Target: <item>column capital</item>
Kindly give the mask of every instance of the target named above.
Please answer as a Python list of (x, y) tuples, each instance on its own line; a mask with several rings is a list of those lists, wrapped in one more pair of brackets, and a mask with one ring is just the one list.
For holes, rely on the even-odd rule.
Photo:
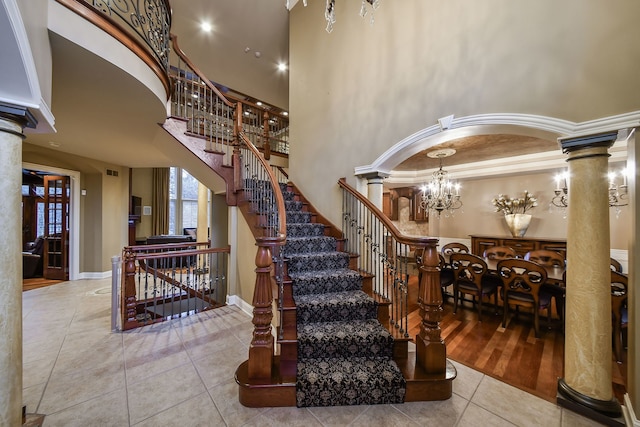
[(36, 128), (38, 121), (28, 108), (14, 105), (6, 103), (0, 102), (0, 118), (12, 121), (18, 124), (23, 128), (27, 127), (32, 128)]
[(360, 178), (366, 179), (369, 181), (375, 181), (384, 179), (389, 177), (390, 175), (389, 173), (385, 173), (377, 171), (368, 173), (362, 174), (357, 176)]
[(588, 148), (611, 147), (617, 138), (619, 132), (615, 131), (591, 135), (575, 137), (565, 138), (559, 140), (563, 153), (570, 153), (574, 151)]

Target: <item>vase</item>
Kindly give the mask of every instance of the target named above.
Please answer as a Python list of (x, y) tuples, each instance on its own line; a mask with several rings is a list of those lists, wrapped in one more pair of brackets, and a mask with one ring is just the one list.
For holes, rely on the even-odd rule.
[(532, 216), (529, 214), (521, 214), (506, 214), (505, 219), (509, 229), (513, 237), (523, 237), (525, 234), (530, 224), (531, 218)]

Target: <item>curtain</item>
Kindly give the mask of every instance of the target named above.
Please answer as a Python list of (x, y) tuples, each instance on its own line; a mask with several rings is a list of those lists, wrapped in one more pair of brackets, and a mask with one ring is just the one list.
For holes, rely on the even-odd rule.
[(168, 234), (169, 228), (169, 168), (153, 168), (152, 199), (152, 234), (157, 235)]

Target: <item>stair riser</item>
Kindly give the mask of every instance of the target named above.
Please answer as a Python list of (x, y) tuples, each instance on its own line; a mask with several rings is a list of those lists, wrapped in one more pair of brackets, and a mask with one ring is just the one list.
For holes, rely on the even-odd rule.
[(289, 259), (287, 265), (288, 271), (290, 275), (296, 273), (310, 271), (345, 269), (349, 267), (349, 257), (343, 254), (335, 253), (335, 254), (319, 256), (297, 256)]
[(287, 230), (287, 237), (301, 237), (324, 236), (326, 232), (325, 230), (327, 228), (322, 224), (311, 223), (307, 224), (296, 224), (288, 225)]
[(377, 340), (373, 342), (360, 339), (342, 339), (316, 340), (308, 341), (298, 338), (298, 357), (304, 359), (316, 359), (324, 357), (329, 357), (333, 358), (342, 357), (346, 358), (355, 357), (369, 357), (373, 356), (390, 358), (393, 357), (393, 343), (388, 341), (381, 340)]
[(335, 240), (329, 237), (319, 236), (318, 237), (306, 239), (292, 239), (288, 240), (284, 247), (284, 254), (302, 254), (307, 253), (330, 252), (337, 252), (337, 246)]
[(331, 280), (315, 277), (311, 277), (297, 280), (295, 284), (292, 284), (291, 289), (294, 296), (299, 295), (304, 295), (331, 292), (354, 291), (361, 289), (361, 281), (360, 277), (356, 275), (356, 276), (338, 278)]
[(312, 306), (306, 305), (297, 305), (297, 322), (327, 322), (335, 320), (363, 320), (376, 318), (378, 310), (376, 304), (372, 302), (371, 304), (354, 306), (347, 303), (343, 304), (325, 304)]

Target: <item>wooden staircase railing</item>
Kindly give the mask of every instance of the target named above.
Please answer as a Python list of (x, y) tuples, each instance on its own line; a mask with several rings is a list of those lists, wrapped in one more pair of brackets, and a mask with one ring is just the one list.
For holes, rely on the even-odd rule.
[(359, 269), (374, 276), (374, 293), (391, 302), (390, 324), (407, 337), (407, 295), (408, 277), (412, 263), (422, 272), (419, 287), (418, 302), (422, 319), (419, 333), (416, 339), (416, 364), (429, 374), (443, 375), (447, 372), (446, 347), (441, 337), (440, 323), (443, 313), (439, 271), (439, 261), (437, 247), (438, 239), (427, 237), (411, 237), (402, 235), (388, 218), (366, 198), (347, 184), (344, 177), (338, 182), (343, 191), (343, 230), (346, 242), (346, 250), (358, 254)]
[[(87, 0), (57, 0), (121, 40), (149, 64), (163, 82), (171, 99), (171, 116), (163, 127), (224, 179), (227, 186), (227, 204), (239, 207), (253, 230), (258, 248), (255, 260), (256, 281), (253, 299), (255, 327), (246, 365), (245, 381), (259, 387), (276, 386), (268, 392), (274, 398), (267, 403), (276, 406), (291, 399), (291, 383), (281, 388), (271, 329), (274, 278), (281, 295), (284, 272), (280, 250), (285, 241), (285, 218), (284, 203), (278, 183), (288, 179), (283, 170), (273, 169), (266, 162), (273, 153), (288, 154), (288, 120), (282, 112), (271, 111), (247, 100), (224, 95), (187, 57), (180, 49), (175, 36), (171, 36), (173, 49), (168, 49), (167, 36), (171, 18), (167, 0), (162, 0), (159, 20), (153, 22), (160, 30), (139, 32), (134, 22), (120, 15), (121, 23), (111, 17), (111, 9), (92, 6)], [(451, 381), (455, 376), (455, 370), (446, 360), (446, 348), (441, 338), (439, 323), (443, 314), (438, 273), (437, 239), (403, 237), (383, 215), (342, 180), (339, 185), (345, 190), (348, 205), (343, 217), (345, 242), (360, 270), (367, 273), (373, 282), (370, 289), (381, 299), (391, 301), (390, 324), (402, 335), (407, 335), (407, 301), (406, 290), (410, 251), (423, 252), (416, 265), (423, 272), (420, 284), (419, 301), (422, 317), (420, 332), (417, 337), (417, 355), (414, 368), (405, 367), (405, 377), (424, 381), (415, 387), (407, 384), (407, 400), (428, 400), (449, 398), (451, 394)], [(155, 259), (161, 255), (141, 254), (129, 247), (125, 249), (124, 269), (123, 324), (136, 324), (136, 304), (130, 288), (135, 285), (136, 263), (142, 260), (144, 274), (156, 274), (165, 280), (171, 277), (151, 266), (143, 258)], [(204, 295), (169, 280), (170, 285), (191, 296)], [(144, 34), (156, 34), (157, 38), (147, 39)], [(203, 256), (202, 249), (190, 255)], [(256, 194), (261, 194), (268, 199), (256, 199)], [(134, 33), (128, 40), (126, 32)]]
[(122, 257), (121, 308), (121, 330), (127, 330), (158, 322), (225, 305), (227, 290), (227, 274), (229, 248), (210, 248), (210, 242), (191, 242), (187, 243), (131, 246), (124, 248)]
[[(212, 82), (193, 64), (179, 47), (176, 36), (172, 35), (173, 51), (177, 56), (175, 66), (171, 65), (170, 72), (173, 84), (172, 115), (187, 119), (187, 134), (205, 141), (205, 149), (184, 145), (202, 159), (202, 154), (214, 154), (217, 160), (209, 164), (213, 170), (225, 179), (227, 186), (227, 204), (238, 206), (252, 229), (258, 248), (255, 260), (256, 282), (252, 301), (254, 330), (247, 361), (249, 381), (259, 383), (270, 381), (273, 372), (275, 348), (271, 324), (273, 314), (272, 267), (274, 260), (279, 258), (280, 248), (285, 242), (286, 219), (283, 196), (277, 179), (270, 165), (252, 142), (247, 134), (256, 134), (254, 123), (246, 118), (252, 118), (253, 106), (249, 107), (238, 101), (229, 101)], [(269, 117), (265, 116), (264, 136), (268, 139)], [(182, 137), (172, 133), (178, 140), (183, 141)]]

